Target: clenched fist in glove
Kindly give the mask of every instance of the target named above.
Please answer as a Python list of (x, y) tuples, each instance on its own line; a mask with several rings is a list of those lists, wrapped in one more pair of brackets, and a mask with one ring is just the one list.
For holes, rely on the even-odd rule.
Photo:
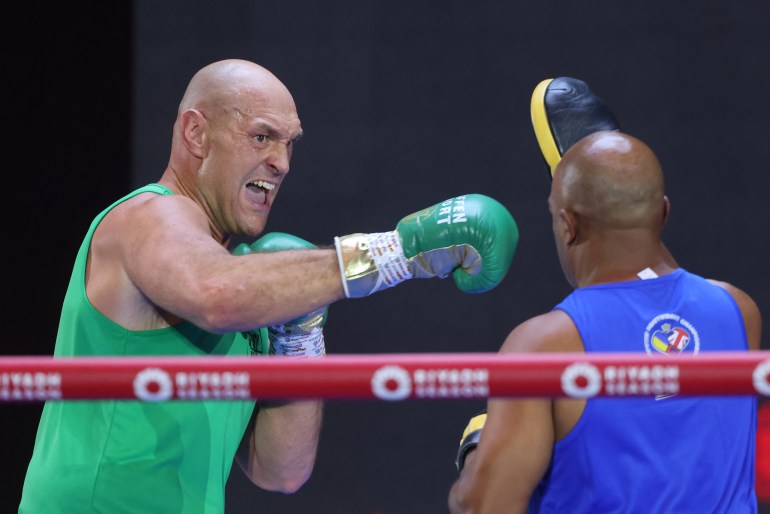
[[(324, 307), (288, 322), (271, 326), (267, 328), (270, 345), (269, 354), (306, 357), (319, 357), (325, 355), (325, 345), (323, 331), (327, 316), (328, 308)], [(240, 255), (256, 252), (264, 252), (297, 249), (317, 248), (314, 244), (287, 233), (275, 232), (266, 234), (250, 245), (240, 244), (233, 251), (233, 255)]]
[(334, 238), (346, 297), (351, 298), (363, 297), (412, 278), (444, 278), (451, 274), (460, 291), (471, 293), (486, 292), (498, 285), (509, 269), (518, 241), (518, 228), (512, 216), (504, 206), (490, 197), (478, 194), (468, 194), (450, 199), (409, 215), (401, 220), (393, 231), (381, 233), (360, 233)]

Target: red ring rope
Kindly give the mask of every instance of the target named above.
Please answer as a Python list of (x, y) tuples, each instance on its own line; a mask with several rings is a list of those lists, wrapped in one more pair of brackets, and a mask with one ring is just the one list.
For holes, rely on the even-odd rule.
[(427, 354), (332, 355), (317, 359), (302, 359), (287, 357), (89, 357), (64, 358), (42, 357), (0, 357), (0, 402), (25, 402), (80, 399), (128, 399), (149, 401), (219, 399), (288, 399), (292, 398), (404, 400), (409, 399), (460, 399), (515, 396), (536, 396), (559, 397), (690, 395), (753, 395), (770, 396), (770, 351), (752, 352), (714, 352), (673, 356), (622, 353), (558, 354), (437, 353)]

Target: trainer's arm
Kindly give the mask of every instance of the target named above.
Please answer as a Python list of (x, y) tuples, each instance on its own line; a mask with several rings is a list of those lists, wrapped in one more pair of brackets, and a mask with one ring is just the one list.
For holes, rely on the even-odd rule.
[[(448, 501), (450, 512), (454, 514), (472, 513), (476, 514), (505, 512), (513, 514), (526, 512), (531, 494), (547, 469), (555, 440), (555, 424), (552, 399), (538, 398), (490, 399), (487, 406), (487, 419), (477, 446), (467, 457), (462, 471), (450, 490)], [(571, 338), (575, 329), (562, 311), (554, 311), (526, 321), (512, 331), (501, 348), (500, 353), (514, 353), (540, 351), (567, 351), (560, 346), (562, 337), (568, 333)]]
[(286, 493), (296, 492), (310, 477), (315, 462), (322, 416), (322, 401), (297, 401), (288, 403), (268, 403), (258, 404), (255, 410), (256, 423), (250, 423), (236, 457), (236, 461), (252, 482), (264, 489)]

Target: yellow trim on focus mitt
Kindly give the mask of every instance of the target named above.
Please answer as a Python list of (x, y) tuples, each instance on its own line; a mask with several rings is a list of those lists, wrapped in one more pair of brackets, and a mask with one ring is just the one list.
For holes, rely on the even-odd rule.
[(561, 154), (556, 144), (548, 119), (545, 102), (545, 96), (548, 86), (554, 79), (547, 79), (540, 82), (532, 93), (530, 110), (532, 122), (538, 144), (552, 176), (555, 168), (561, 158)]

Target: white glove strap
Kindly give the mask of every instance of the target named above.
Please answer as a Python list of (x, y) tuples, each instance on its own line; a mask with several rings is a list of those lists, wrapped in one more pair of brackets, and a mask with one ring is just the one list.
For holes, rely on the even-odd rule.
[(395, 231), (380, 233), (358, 233), (335, 238), (335, 243), (345, 296), (349, 298), (353, 297), (357, 298), (366, 296), (414, 277), (410, 264), (404, 254), (399, 234)]
[(406, 280), (413, 278), (408, 262), (404, 254), (399, 235), (394, 231), (380, 233), (371, 233), (367, 235), (369, 249), (376, 267), (379, 272), (381, 280), (385, 282), (386, 287), (392, 287)]
[(270, 342), (270, 355), (283, 355), (293, 357), (321, 357), (325, 355), (325, 342), (322, 327), (316, 327), (308, 334), (303, 334), (289, 335), (277, 333), (269, 329), (268, 331)]

